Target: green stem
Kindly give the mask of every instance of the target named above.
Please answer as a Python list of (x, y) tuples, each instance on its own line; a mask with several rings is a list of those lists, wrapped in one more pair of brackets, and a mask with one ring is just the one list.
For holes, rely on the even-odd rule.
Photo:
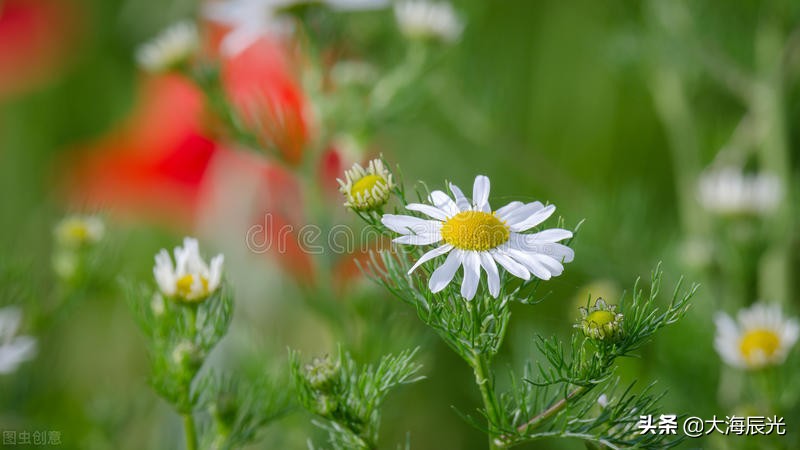
[(197, 443), (195, 422), (193, 416), (191, 412), (187, 413), (182, 416), (183, 420), (185, 434), (186, 446), (187, 450), (197, 450), (198, 446)]
[(584, 392), (586, 388), (581, 386), (573, 390), (565, 397), (559, 400), (543, 411), (532, 418), (527, 422), (517, 428), (518, 432), (523, 433), (539, 423), (551, 417), (559, 412), (568, 405), (569, 401), (579, 396)]
[[(494, 389), (494, 383), (489, 366), (489, 358), (481, 354), (475, 354), (472, 363), (476, 383), (480, 391), (484, 407), (489, 423), (489, 430), (501, 423), (500, 409), (496, 397)], [(497, 443), (493, 436), (489, 434), (489, 449), (493, 450), (501, 448)]]
[[(517, 431), (521, 436), (534, 428), (547, 419), (555, 415), (565, 408), (571, 401), (586, 393), (586, 387), (580, 386), (568, 393), (564, 398), (557, 401), (547, 408), (533, 417), (525, 423), (517, 427)], [(520, 443), (537, 439), (539, 437), (525, 437), (517, 438), (507, 435), (500, 437), (499, 441), (505, 446), (515, 445)]]
[[(196, 450), (198, 447), (196, 433), (196, 428), (191, 406), (189, 406), (189, 410), (182, 415), (183, 420), (186, 444), (187, 450)], [(190, 305), (186, 308), (188, 320), (188, 333), (193, 343), (196, 335), (196, 327), (197, 307), (194, 305)], [(191, 378), (185, 388), (186, 395), (189, 399), (186, 404), (191, 405)]]

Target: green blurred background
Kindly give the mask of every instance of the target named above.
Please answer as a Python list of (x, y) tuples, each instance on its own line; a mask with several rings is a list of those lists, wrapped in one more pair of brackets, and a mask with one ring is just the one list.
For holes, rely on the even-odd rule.
[[(707, 417), (732, 413), (717, 396), (723, 370), (713, 347), (713, 311), (732, 310), (742, 302), (726, 297), (724, 262), (702, 250), (718, 234), (717, 222), (697, 204), (694, 193), (697, 176), (728, 142), (748, 108), (709, 67), (706, 49), (776, 90), (779, 102), (772, 111), (783, 123), (752, 144), (755, 160), (779, 174), (787, 191), (779, 213), (767, 219), (758, 262), (759, 296), (769, 296), (794, 312), (798, 306), (796, 207), (800, 109), (800, 4), (790, 1), (693, 1), (689, 2), (479, 0), (454, 3), (467, 23), (461, 42), (445, 50), (415, 89), (420, 98), (377, 132), (376, 147), (403, 168), (404, 177), (441, 187), (444, 177), (466, 188), (477, 173), (492, 177), (492, 200), (538, 199), (555, 203), (568, 228), (585, 219), (574, 245), (576, 256), (563, 275), (544, 285), (545, 301), (535, 306), (515, 305), (508, 342), (497, 366), (501, 386), (507, 368), (518, 370), (528, 358), (536, 358), (533, 335), (569, 335), (579, 305), (590, 295), (615, 300), (663, 260), (668, 290), (681, 275), (703, 284), (688, 318), (657, 337), (639, 359), (624, 361), (618, 374), (642, 387), (655, 379), (668, 393), (663, 401), (663, 412)], [(192, 0), (88, 0), (71, 4), (76, 20), (67, 60), (39, 85), (0, 99), (0, 273), (3, 304), (20, 303), (30, 310), (46, 310), (60, 289), (50, 266), (52, 226), (65, 212), (54, 183), (64, 153), (104, 134), (130, 113), (141, 76), (131, 56), (137, 45), (176, 19), (192, 16), (199, 6)], [(38, 358), (0, 379), (0, 429), (62, 431), (63, 448), (178, 448), (181, 444), (179, 418), (146, 386), (147, 362), (142, 340), (117, 286), (120, 279), (149, 281), (153, 253), (176, 244), (181, 234), (146, 224), (112, 224), (100, 254), (102, 275), (86, 296), (44, 322), (27, 324), (40, 340)], [(384, 408), (382, 439), (389, 449), (409, 431), (414, 449), (484, 449), (484, 436), (461, 420), (452, 408), (474, 415), (480, 401), (468, 368), (405, 308), (366, 282), (351, 295), (366, 309), (383, 302), (405, 337), (386, 347), (421, 344), (426, 380), (396, 391)], [(278, 275), (253, 272), (237, 279), (237, 317), (216, 361), (244, 371), (282, 373), (286, 346), (311, 354), (336, 348), (324, 324), (297, 301), (297, 290)], [(368, 58), (390, 66), (400, 36), (395, 32), (375, 32), (376, 24), (392, 24), (391, 11), (359, 13), (348, 24), (354, 35), (374, 39), (361, 44)], [(322, 442), (305, 412), (297, 411), (268, 428), (255, 448), (304, 448), (308, 435)], [(762, 443), (715, 436), (682, 444), (686, 448), (768, 448)], [(795, 448), (800, 414), (796, 406), (784, 414), (791, 437), (766, 441), (775, 448)], [(776, 76), (761, 56), (773, 35), (785, 47)], [(578, 441), (546, 441), (525, 448), (583, 448)], [(785, 146), (775, 151), (769, 133), (780, 133)]]

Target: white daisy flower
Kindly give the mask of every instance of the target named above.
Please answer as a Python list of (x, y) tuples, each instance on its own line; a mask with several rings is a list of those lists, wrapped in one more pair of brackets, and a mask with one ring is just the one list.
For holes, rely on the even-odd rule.
[(181, 21), (170, 26), (154, 38), (139, 47), (136, 53), (137, 62), (142, 68), (150, 72), (156, 73), (173, 69), (190, 59), (199, 50), (200, 40), (198, 30), (194, 23), (187, 21)]
[(224, 259), (223, 255), (218, 255), (213, 258), (208, 266), (200, 255), (198, 241), (193, 238), (185, 237), (183, 247), (177, 246), (174, 250), (175, 266), (167, 250), (163, 249), (155, 256), (154, 276), (161, 292), (168, 297), (189, 302), (196, 302), (201, 301), (217, 290), (221, 283), (222, 269)]
[(725, 313), (718, 313), (715, 317), (716, 328), (715, 347), (724, 362), (732, 366), (745, 369), (758, 369), (766, 366), (780, 364), (784, 362), (790, 350), (797, 340), (800, 330), (797, 320), (784, 318), (779, 305), (754, 304), (751, 308), (740, 310), (738, 314), (738, 323)]
[(446, 42), (454, 42), (461, 36), (464, 25), (449, 2), (432, 2), (421, 0), (410, 0), (395, 4), (394, 11), (396, 20), (402, 33), (409, 38), (418, 39), (436, 38)]
[(747, 214), (762, 215), (772, 212), (778, 207), (783, 195), (781, 184), (777, 176), (766, 172), (749, 174), (736, 167), (726, 167), (710, 170), (703, 174), (698, 183), (698, 199), (703, 207), (716, 214), (725, 215)]
[(105, 231), (105, 226), (103, 220), (96, 216), (86, 216), (74, 215), (63, 218), (54, 228), (54, 235), (57, 242), (61, 247), (75, 248), (87, 245), (95, 244), (103, 238)]
[(35, 338), (28, 336), (16, 336), (22, 319), (22, 312), (18, 307), (12, 306), (8, 307), (0, 308), (0, 374), (8, 374), (14, 372), (21, 363), (31, 359), (35, 356), (37, 343)]
[(227, 56), (232, 57), (243, 51), (263, 36), (275, 34), (283, 34), (290, 33), (293, 29), (293, 20), (283, 12), (294, 5), (313, 3), (321, 3), (337, 10), (345, 11), (374, 9), (386, 6), (389, 0), (324, 0), (316, 2), (309, 0), (224, 0), (207, 3), (204, 9), (204, 15), (210, 20), (229, 26), (231, 30), (223, 39), (221, 46), (222, 52)]
[(345, 171), (345, 180), (337, 179), (340, 186), (340, 191), (347, 199), (343, 205), (356, 211), (372, 210), (383, 205), (388, 201), (391, 191), (395, 186), (391, 172), (383, 166), (383, 162), (379, 159), (372, 159), (366, 169), (356, 162), (351, 169)]
[(526, 280), (532, 275), (543, 280), (562, 274), (564, 268), (562, 263), (572, 261), (574, 257), (573, 249), (556, 242), (572, 237), (572, 232), (562, 229), (549, 229), (535, 233), (523, 233), (541, 223), (554, 213), (555, 205), (544, 206), (541, 202), (523, 203), (516, 200), (493, 212), (489, 204), (490, 180), (485, 176), (477, 176), (474, 182), (472, 202), (468, 200), (457, 186), (449, 184), (454, 199), (439, 190), (430, 193), (429, 204), (408, 204), (406, 209), (427, 215), (430, 220), (412, 216), (387, 214), (382, 217), (382, 223), (391, 230), (403, 235), (393, 240), (401, 244), (420, 245), (441, 244), (423, 255), (409, 271), (409, 275), (422, 264), (438, 256), (447, 254), (447, 258), (432, 274), (429, 281), (429, 289), (434, 293), (441, 291), (451, 282), (460, 266), (464, 267), (461, 295), (469, 300), (475, 296), (480, 279), (481, 267), (487, 273), (489, 293), (496, 298), (500, 291), (500, 279), (497, 264), (516, 277)]

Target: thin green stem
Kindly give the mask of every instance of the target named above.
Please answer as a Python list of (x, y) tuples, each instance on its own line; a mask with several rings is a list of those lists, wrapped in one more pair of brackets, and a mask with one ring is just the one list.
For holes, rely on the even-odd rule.
[[(192, 406), (189, 406), (188, 411), (182, 414), (185, 436), (187, 450), (196, 450), (198, 447), (197, 443), (196, 428), (192, 410)], [(194, 305), (189, 305), (186, 307), (188, 322), (188, 333), (193, 342), (197, 332), (196, 326), (197, 312), (197, 307)], [(188, 397), (187, 404), (191, 405), (191, 379), (195, 378), (192, 373), (192, 377), (184, 388), (187, 396)]]
[[(476, 383), (480, 392), (489, 423), (489, 429), (493, 428), (501, 423), (500, 408), (496, 396), (494, 388), (494, 382), (489, 365), (491, 364), (487, 355), (475, 354), (471, 364), (473, 368)], [(490, 433), (489, 438), (489, 446), (490, 450), (500, 449), (493, 436)]]
[(193, 416), (191, 412), (182, 415), (185, 434), (186, 446), (187, 450), (197, 450), (198, 446), (196, 435), (196, 431), (195, 422)]
[(535, 426), (539, 423), (551, 417), (559, 412), (566, 407), (571, 400), (583, 394), (586, 389), (583, 385), (573, 390), (565, 397), (559, 400), (543, 411), (532, 418), (527, 422), (517, 428), (518, 432), (523, 433)]

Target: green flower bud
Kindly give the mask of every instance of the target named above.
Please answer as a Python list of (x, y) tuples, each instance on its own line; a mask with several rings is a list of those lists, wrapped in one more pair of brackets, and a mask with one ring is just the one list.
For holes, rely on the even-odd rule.
[(306, 378), (313, 389), (323, 392), (329, 391), (335, 383), (339, 368), (338, 363), (334, 363), (326, 354), (326, 356), (314, 358), (311, 363), (305, 366), (306, 372)]
[(593, 306), (590, 308), (581, 307), (580, 310), (582, 318), (580, 322), (574, 326), (581, 329), (584, 335), (592, 339), (603, 341), (609, 343), (617, 342), (624, 337), (624, 332), (622, 328), (623, 315), (615, 311), (616, 305), (608, 305), (602, 298), (598, 298)]

